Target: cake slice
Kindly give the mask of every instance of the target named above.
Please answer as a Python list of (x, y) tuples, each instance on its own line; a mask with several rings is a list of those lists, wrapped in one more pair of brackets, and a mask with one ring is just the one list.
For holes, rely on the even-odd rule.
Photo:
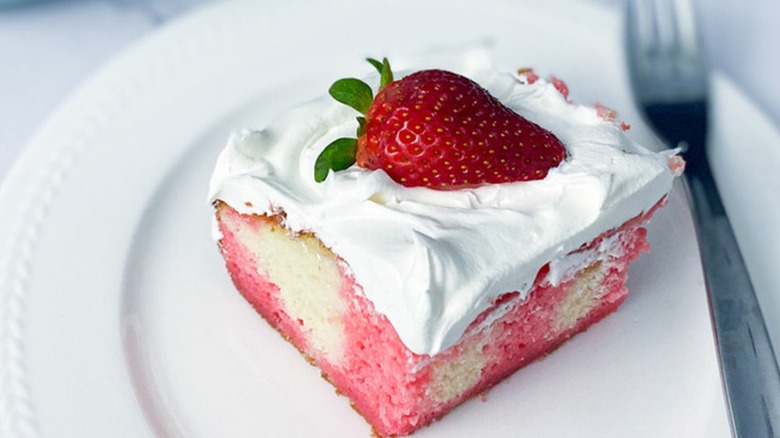
[(573, 104), (561, 80), (544, 81), (528, 70), (506, 75), (474, 62), (457, 73), (428, 69), (395, 79), (386, 61), (372, 61), (379, 73), (373, 88), (355, 79), (336, 82), (329, 96), (299, 107), (261, 131), (244, 131), (233, 136), (219, 158), (211, 183), (219, 246), (236, 288), (266, 320), (294, 345), (382, 436), (405, 436), (427, 425), (616, 310), (626, 297), (626, 276), (630, 262), (648, 248), (644, 224), (662, 204), (683, 164), (671, 153), (653, 153), (631, 141), (609, 111)]

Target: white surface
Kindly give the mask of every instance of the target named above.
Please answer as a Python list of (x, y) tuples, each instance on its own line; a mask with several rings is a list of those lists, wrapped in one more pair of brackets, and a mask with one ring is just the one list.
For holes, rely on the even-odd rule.
[(777, 201), (780, 190), (780, 130), (738, 89), (723, 77), (718, 75), (713, 82), (714, 93), (712, 117), (711, 142), (713, 166), (727, 211), (733, 225), (761, 307), (776, 354), (780, 351), (780, 274), (780, 206)]
[(73, 92), (74, 88), (82, 84), (100, 67), (130, 44), (163, 25), (173, 17), (213, 0), (35, 0), (11, 7), (0, 7), (0, 183), (5, 178), (11, 166), (35, 132), (51, 113)]
[[(520, 6), (514, 1), (496, 2), (493, 10), (476, 9), (465, 2), (429, 3), (419, 16), (435, 17), (425, 30), (411, 22), (408, 34), (370, 33), (369, 11), (345, 0), (358, 18), (349, 30), (329, 26), (342, 12), (312, 2), (303, 16), (294, 5), (229, 4), (185, 20), (136, 46), (99, 73), (57, 112), (34, 139), (0, 190), (0, 206), (14, 206), (0, 217), (0, 277), (0, 411), (3, 436), (152, 436), (257, 436), (258, 432), (267, 436), (369, 436), (369, 428), (296, 352), (258, 318), (230, 285), (210, 236), (207, 180), (226, 133), (249, 122), (259, 126), (280, 109), (323, 91), (335, 77), (364, 70), (364, 55), (403, 53), (418, 49), (422, 37), (431, 45), (468, 43), (492, 35), (499, 61), (509, 67), (519, 62), (567, 78), (575, 99), (585, 102), (599, 100), (621, 108), (629, 107), (615, 14), (585, 4)], [(676, 190), (667, 209), (659, 213), (650, 232), (655, 251), (635, 264), (631, 280), (633, 295), (619, 312), (491, 391), (486, 402), (471, 401), (418, 436), (527, 436), (728, 436), (699, 264), (687, 206)], [(622, 113), (640, 137), (648, 138), (630, 109)], [(402, 8), (378, 0), (375, 6), (399, 15)], [(302, 31), (277, 38), (292, 22)], [(547, 44), (541, 45), (526, 37), (528, 30)]]

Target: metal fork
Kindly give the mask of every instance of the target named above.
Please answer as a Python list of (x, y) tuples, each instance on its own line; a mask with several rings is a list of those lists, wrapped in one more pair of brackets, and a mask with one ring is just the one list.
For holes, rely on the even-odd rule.
[(646, 119), (660, 137), (672, 145), (681, 147), (686, 161), (686, 178), (692, 202), (723, 381), (733, 435), (740, 438), (780, 437), (780, 372), (754, 290), (710, 168), (706, 151), (708, 92), (707, 68), (701, 54), (695, 23), (693, 7), (688, 0), (628, 0), (626, 14), (628, 63), (634, 96)]

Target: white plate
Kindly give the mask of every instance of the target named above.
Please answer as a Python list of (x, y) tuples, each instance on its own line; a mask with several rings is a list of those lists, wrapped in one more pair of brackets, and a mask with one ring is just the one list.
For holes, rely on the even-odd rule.
[[(210, 235), (210, 207), (205, 196), (212, 165), (230, 131), (247, 125), (260, 126), (280, 110), (320, 94), (338, 77), (368, 73), (363, 57), (390, 55), (394, 60), (436, 46), (462, 46), (491, 40), (501, 67), (535, 66), (540, 73), (566, 78), (578, 102), (600, 101), (623, 110), (622, 117), (635, 125), (634, 134), (651, 142), (631, 106), (623, 65), (619, 18), (614, 12), (581, 2), (455, 1), (431, 1), (345, 0), (338, 2), (245, 2), (220, 4), (175, 23), (131, 49), (102, 70), (50, 119), (26, 150), (0, 190), (0, 312), (0, 421), (3, 436), (129, 437), (158, 436), (214, 437), (301, 436), (368, 437), (371, 429), (300, 356), (261, 320), (232, 288)], [(633, 294), (620, 311), (490, 391), (485, 400), (472, 400), (417, 436), (423, 437), (524, 436), (712, 437), (729, 435), (689, 209), (678, 188), (650, 228), (654, 252), (635, 263), (630, 282)]]

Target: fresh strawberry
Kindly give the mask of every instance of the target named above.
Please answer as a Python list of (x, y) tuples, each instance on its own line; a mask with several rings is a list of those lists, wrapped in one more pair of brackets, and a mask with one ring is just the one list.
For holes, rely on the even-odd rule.
[[(346, 158), (336, 167), (326, 163), (351, 153), (359, 166), (369, 169), (382, 169), (394, 180), (407, 187), (422, 186), (445, 190), (479, 186), (484, 184), (534, 180), (544, 178), (550, 169), (560, 164), (566, 157), (566, 149), (553, 134), (521, 116), (505, 106), (476, 83), (465, 77), (443, 70), (423, 70), (394, 82), (386, 60), (382, 63), (371, 61), (383, 75), (381, 89), (375, 99), (366, 98), (364, 87), (347, 78), (349, 91), (330, 89), (336, 99), (352, 106), (365, 114), (365, 118), (359, 117), (358, 139), (339, 139), (325, 150), (315, 166), (317, 180), (323, 180), (330, 169), (345, 168), (352, 164)], [(363, 95), (358, 100), (352, 95)]]

